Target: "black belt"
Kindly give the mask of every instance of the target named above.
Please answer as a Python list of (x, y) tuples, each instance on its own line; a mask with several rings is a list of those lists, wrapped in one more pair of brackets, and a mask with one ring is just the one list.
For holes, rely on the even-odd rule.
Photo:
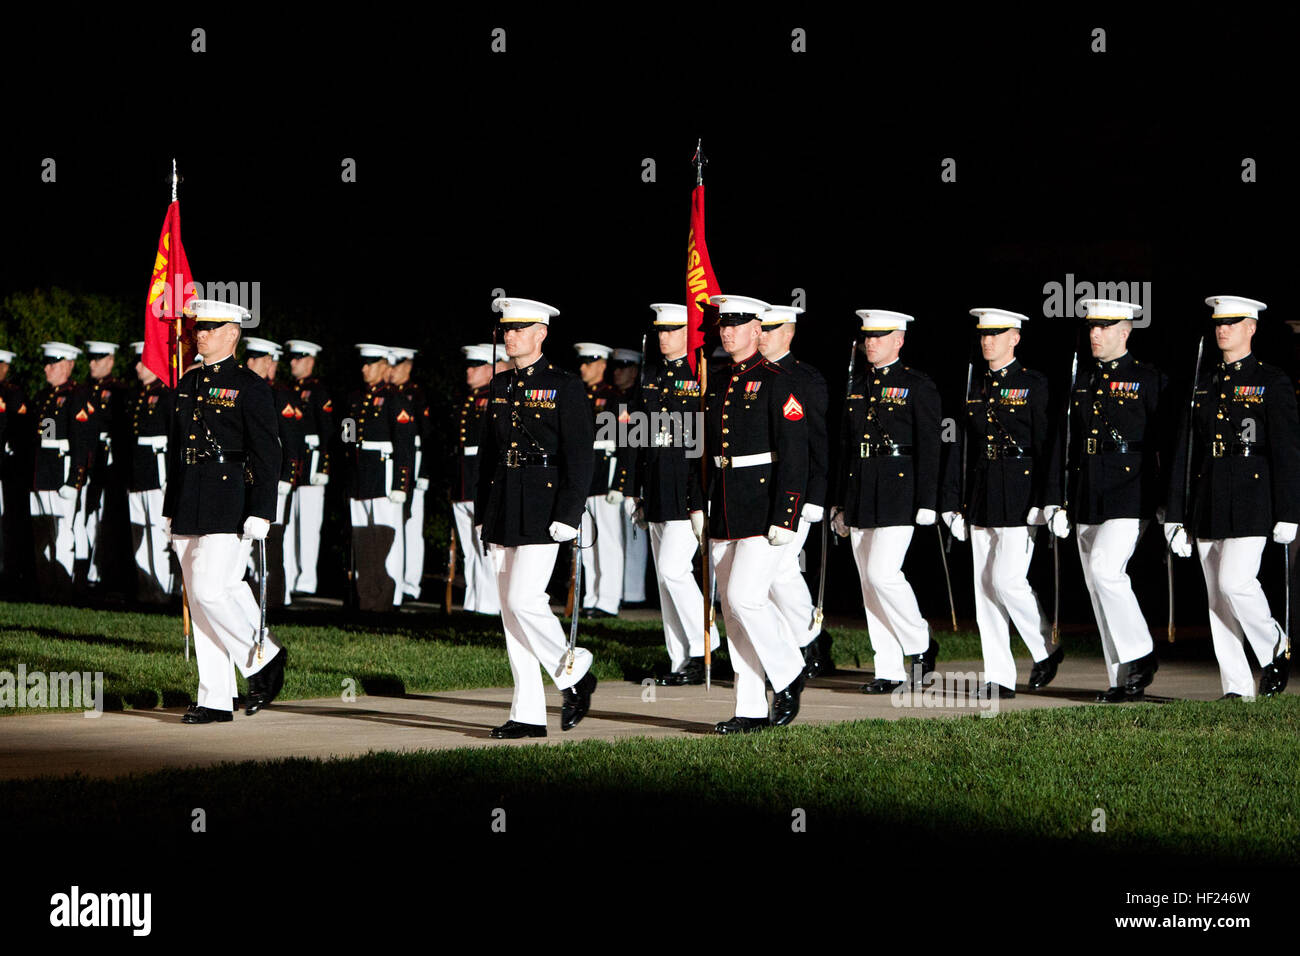
[(860, 442), (859, 453), (860, 458), (879, 457), (910, 457), (913, 452), (913, 446), (887, 443)]
[(1143, 442), (1105, 440), (1094, 438), (1086, 438), (1085, 443), (1085, 454), (1090, 455), (1115, 453), (1122, 454), (1141, 453), (1143, 449)]
[(1005, 448), (994, 445), (985, 445), (985, 451), (984, 458), (988, 460), (1013, 459), (1023, 459), (1033, 457), (1027, 452), (1018, 448)]
[(547, 467), (551, 464), (552, 455), (545, 453), (522, 453), (512, 449), (506, 451), (501, 462), (508, 468), (522, 467), (526, 466)]
[(1266, 453), (1259, 448), (1260, 442), (1243, 442), (1216, 440), (1210, 442), (1210, 455), (1215, 458), (1230, 457), (1259, 457)]
[(183, 464), (192, 465), (205, 461), (214, 461), (218, 463), (244, 463), (247, 459), (246, 453), (242, 451), (228, 451), (224, 450), (208, 451), (192, 448), (186, 448), (183, 452)]

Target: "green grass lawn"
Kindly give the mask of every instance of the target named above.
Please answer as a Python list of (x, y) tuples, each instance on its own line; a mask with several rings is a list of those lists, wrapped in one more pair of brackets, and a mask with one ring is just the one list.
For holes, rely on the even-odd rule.
[[(357, 693), (399, 694), (510, 685), (511, 677), (498, 618), (469, 614), (408, 613), (350, 619), (345, 611), (320, 609), (283, 612), (272, 618), (272, 632), (292, 653), (283, 699), (338, 696), (346, 679), (354, 680)], [(12, 603), (0, 605), (0, 670), (15, 672), (20, 662), (30, 671), (103, 671), (106, 709), (188, 705), (197, 690), (197, 664), (184, 659), (180, 621), (177, 615)], [(580, 623), (580, 643), (594, 652), (596, 677), (638, 681), (668, 667), (659, 621), (600, 620)], [(838, 667), (871, 667), (872, 655), (866, 629), (834, 629), (833, 653)], [(979, 659), (978, 635), (935, 627), (942, 661)], [(730, 677), (724, 645), (715, 659), (718, 678)], [(1071, 653), (1097, 653), (1097, 647), (1080, 641)], [(0, 708), (0, 714), (15, 713), (15, 708)]]
[[(805, 811), (807, 833), (885, 841), (883, 845), (942, 860), (955, 841), (1067, 856), (1094, 858), (1118, 854), (1144, 860), (1296, 865), (1300, 834), (1300, 697), (1245, 702), (1186, 702), (1118, 708), (1073, 708), (1004, 713), (995, 718), (872, 720), (822, 726), (795, 726), (741, 738), (637, 739), (616, 743), (588, 741), (557, 746), (468, 748), (410, 754), (381, 753), (333, 761), (294, 759), (155, 773), (108, 781), (73, 778), (0, 784), (0, 818), (14, 824), (38, 817), (52, 831), (151, 834), (171, 827), (180, 833), (192, 807), (209, 807), (210, 826), (226, 828), (231, 820), (275, 822), (279, 839), (305, 841), (343, 825), (355, 838), (445, 839), (489, 839), (492, 810), (504, 808), (509, 832), (540, 837), (574, 827), (589, 839), (641, 831), (648, 841), (675, 832), (790, 834), (794, 810)], [(1092, 829), (1099, 809), (1105, 812), (1105, 832)], [(972, 873), (968, 862), (949, 860), (955, 871)]]

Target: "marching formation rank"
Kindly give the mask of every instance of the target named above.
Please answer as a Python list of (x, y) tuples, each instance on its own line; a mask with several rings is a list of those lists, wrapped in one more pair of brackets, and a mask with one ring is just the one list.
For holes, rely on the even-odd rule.
[(550, 608), (546, 588), (562, 541), (573, 541), (579, 546), (584, 503), (592, 480), (594, 427), (583, 381), (553, 365), (541, 352), (552, 319), (560, 311), (536, 300), (502, 297), (494, 300), (508, 355), (515, 366), (494, 378), (480, 441), (480, 467), (475, 509), (480, 537), (488, 543), (497, 576), (507, 648), (515, 685), (509, 721), (491, 731), (494, 738), (545, 737), (545, 700), (539, 664), (563, 693), (561, 729), (570, 729), (586, 715), (597, 679), (590, 672), (591, 652), (566, 642), (562, 627)]
[(363, 385), (348, 396), (345, 418), (354, 424), (355, 433), (344, 437), (351, 447), (353, 466), (349, 489), (352, 536), (352, 564), (359, 607), (364, 610), (381, 610), (401, 605), (403, 597), (405, 539), (403, 529), (403, 508), (414, 483), (416, 419), (406, 397), (387, 383), (392, 354), (386, 346), (366, 343), (357, 344)]

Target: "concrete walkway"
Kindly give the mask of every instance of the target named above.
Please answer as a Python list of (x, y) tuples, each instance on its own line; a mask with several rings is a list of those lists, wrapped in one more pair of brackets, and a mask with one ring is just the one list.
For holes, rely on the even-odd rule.
[[(510, 746), (594, 739), (613, 741), (635, 737), (710, 735), (714, 724), (734, 714), (731, 685), (651, 688), (626, 682), (602, 682), (596, 689), (590, 713), (578, 727), (566, 733), (559, 731), (560, 694), (548, 683), (549, 737), (544, 740), (493, 741), (488, 730), (508, 719), (511, 689), (497, 688), (388, 697), (360, 696), (351, 704), (335, 698), (279, 702), (251, 719), (239, 712), (232, 723), (195, 726), (181, 724), (182, 709), (109, 711), (96, 719), (68, 713), (0, 718), (0, 780), (83, 773), (96, 778), (232, 761), (294, 757), (359, 756), (371, 751), (408, 751), (475, 746)], [(804, 692), (798, 725), (871, 718), (971, 716), (989, 708), (989, 703), (968, 701), (963, 689), (950, 691), (945, 702), (937, 691), (907, 699), (862, 695), (857, 688), (871, 676), (868, 672), (844, 671), (816, 681)], [(999, 712), (1091, 704), (1104, 672), (1099, 659), (1066, 659), (1054, 683), (1039, 695), (1021, 691), (1015, 699), (995, 702)], [(1163, 663), (1147, 699), (1157, 702), (1177, 698), (1212, 700), (1221, 694), (1217, 669), (1212, 663)], [(979, 662), (939, 662), (941, 674), (979, 672)], [(1019, 661), (1021, 680), (1028, 678), (1029, 661)]]

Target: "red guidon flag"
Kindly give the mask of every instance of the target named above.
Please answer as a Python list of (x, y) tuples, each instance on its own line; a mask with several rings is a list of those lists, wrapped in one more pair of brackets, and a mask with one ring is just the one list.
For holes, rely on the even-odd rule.
[[(184, 304), (194, 293), (192, 275), (181, 240), (179, 201), (173, 200), (169, 205), (160, 237), (151, 279), (146, 309), (143, 362), (165, 384), (175, 388), (181, 371), (177, 349), (175, 321)], [(194, 321), (187, 320), (185, 329), (192, 327)]]
[(698, 375), (696, 367), (696, 353), (703, 346), (705, 339), (703, 324), (703, 306), (708, 305), (710, 297), (721, 291), (713, 272), (705, 240), (704, 199), (704, 187), (702, 183), (693, 187), (686, 277), (687, 295), (688, 358), (693, 372)]

